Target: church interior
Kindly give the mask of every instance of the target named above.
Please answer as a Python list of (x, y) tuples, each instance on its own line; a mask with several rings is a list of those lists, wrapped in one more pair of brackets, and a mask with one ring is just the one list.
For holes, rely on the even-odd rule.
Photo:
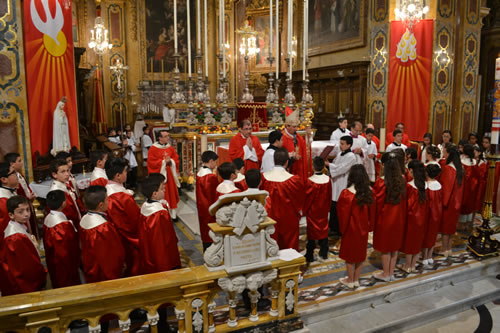
[[(0, 231), (0, 298), (0, 332), (413, 332), (500, 332), (500, 142), (500, 0), (0, 0)], [(62, 283), (72, 269), (76, 282)], [(53, 231), (65, 223), (71, 227), (63, 233)], [(403, 206), (397, 216), (385, 210)], [(432, 191), (439, 191), (439, 203), (431, 197)], [(420, 238), (416, 252), (407, 249)], [(27, 217), (18, 212), (26, 205)]]

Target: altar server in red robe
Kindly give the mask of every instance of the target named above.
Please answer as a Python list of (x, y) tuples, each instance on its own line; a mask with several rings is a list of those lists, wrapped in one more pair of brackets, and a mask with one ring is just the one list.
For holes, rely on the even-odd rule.
[(423, 163), (417, 159), (413, 159), (408, 165), (409, 173), (412, 179), (406, 186), (407, 196), (407, 214), (405, 230), (402, 247), (400, 251), (406, 254), (406, 260), (401, 269), (408, 273), (415, 271), (416, 262), (419, 254), (422, 248), (428, 221), (428, 206), (425, 169)]
[(482, 148), (474, 147), (475, 158), (477, 162), (479, 183), (478, 188), (478, 192), (475, 205), (475, 212), (481, 212), (483, 206), (485, 193), (488, 174), (488, 163), (486, 162)]
[(9, 163), (10, 165), (16, 172), (19, 184), (17, 188), (16, 193), (28, 199), (30, 203), (31, 211), (30, 218), (30, 222), (28, 225), (28, 231), (34, 235), (38, 239), (39, 239), (37, 222), (36, 213), (34, 208), (31, 202), (36, 198), (35, 194), (30, 187), (27, 180), (21, 172), (23, 167), (23, 162), (19, 153), (7, 153), (4, 157), (5, 161)]
[(374, 249), (382, 253), (381, 255), (383, 272), (373, 276), (380, 281), (388, 282), (394, 279), (394, 271), (398, 256), (398, 252), (402, 245), (406, 216), (406, 183), (396, 152), (390, 153), (385, 153), (382, 157), (382, 162), (384, 165), (384, 176), (377, 179), (373, 187), (377, 208), (376, 219), (374, 227), (373, 242)]
[(66, 287), (80, 284), (79, 270), (80, 260), (80, 252), (79, 241), (77, 231), (71, 220), (67, 219), (63, 212), (66, 202), (65, 192), (59, 190), (55, 190), (48, 193), (46, 199), (47, 205), (50, 209), (50, 213), (46, 217), (44, 221), (44, 235), (43, 239), (47, 266), (52, 284), (54, 288)]
[(149, 149), (147, 163), (148, 173), (160, 173), (165, 176), (166, 180), (165, 200), (168, 202), (172, 219), (175, 221), (177, 220), (176, 210), (178, 206), (179, 198), (178, 188), (180, 188), (180, 183), (178, 178), (179, 164), (179, 156), (176, 150), (170, 143), (170, 136), (167, 130), (160, 130), (158, 133), (158, 141), (153, 144)]
[(245, 180), (245, 171), (246, 171), (244, 162), (241, 158), (237, 158), (232, 161), (236, 168), (236, 173), (237, 177), (234, 181), (235, 186), (242, 191), (244, 191), (248, 189), (248, 187)]
[(139, 271), (140, 260), (138, 251), (139, 249), (138, 228), (140, 216), (140, 210), (134, 198), (134, 192), (130, 190), (125, 189), (124, 185), (127, 179), (128, 161), (123, 158), (115, 158), (107, 161), (106, 166), (106, 173), (109, 180), (106, 186), (108, 202), (107, 212), (109, 221), (114, 225), (122, 237), (123, 243), (126, 253), (126, 259), (127, 267), (126, 276), (132, 276), (137, 275)]
[(219, 176), (224, 180), (216, 187), (216, 198), (217, 198), (225, 194), (242, 192), (235, 186), (234, 181), (236, 178), (236, 168), (234, 164), (230, 162), (225, 162), (220, 165), (217, 169)]
[[(400, 141), (399, 144), (403, 143), (406, 147), (410, 147), (411, 144), (408, 135), (404, 132), (405, 126), (403, 123), (397, 123), (395, 127), (395, 130), (397, 130), (401, 131), (402, 135), (401, 143)], [(387, 133), (386, 138), (386, 147), (393, 143), (395, 138), (394, 134), (394, 130), (391, 134), (391, 132)]]
[(285, 249), (292, 248), (299, 251), (299, 222), (305, 198), (304, 185), (300, 178), (287, 172), (286, 168), (288, 164), (288, 152), (282, 148), (278, 148), (274, 154), (275, 167), (270, 171), (264, 173), (262, 179), (261, 189), (268, 191), (270, 200), (266, 202), (266, 210), (270, 218), (278, 222), (275, 226), (276, 230), (272, 236), (277, 242), (280, 249)]
[(310, 144), (311, 138), (311, 128), (306, 128), (306, 141), (302, 136), (297, 133), (297, 128), (299, 125), (298, 111), (292, 111), (286, 118), (285, 129), (282, 131), (283, 135), (282, 139), (283, 143), (282, 147), (286, 149), (289, 153), (289, 169), (291, 174), (298, 175), (304, 184), (308, 178), (312, 174), (311, 155), (311, 149), (308, 153), (307, 144)]
[(108, 158), (108, 153), (101, 150), (97, 150), (90, 153), (90, 157), (91, 163), (94, 168), (91, 175), (91, 179), (90, 186), (98, 185), (106, 187), (108, 180), (105, 169), (105, 165)]
[(209, 229), (208, 224), (216, 222), (215, 217), (209, 213), (209, 207), (217, 201), (217, 187), (219, 184), (218, 178), (214, 171), (217, 165), (218, 155), (212, 151), (204, 151), (201, 156), (202, 162), (202, 166), (198, 172), (196, 178), (196, 199), (199, 225), (201, 237), (203, 245), (204, 252), (213, 242), (209, 235)]
[(181, 267), (181, 263), (178, 248), (178, 240), (168, 209), (164, 200), (165, 182), (164, 175), (152, 173), (141, 182), (141, 192), (148, 200), (141, 206), (141, 217), (139, 227), (139, 251), (142, 264), (141, 274), (148, 274), (176, 269)]
[(15, 195), (16, 188), (18, 187), (18, 179), (15, 170), (6, 162), (0, 164), (0, 247), (3, 240), (3, 233), (8, 224), (10, 219), (7, 207), (7, 200)]
[(238, 158), (244, 159), (246, 170), (254, 168), (259, 169), (261, 164), (264, 151), (258, 138), (252, 134), (252, 123), (247, 119), (240, 122), (239, 133), (232, 138), (229, 145), (229, 156), (231, 160)]
[(77, 202), (77, 197), (76, 193), (73, 188), (69, 183), (70, 172), (69, 171), (69, 167), (66, 160), (58, 159), (54, 159), (50, 165), (50, 169), (53, 180), (52, 185), (51, 183), (50, 191), (56, 190), (60, 190), (65, 192), (66, 200), (66, 206), (63, 211), (63, 212), (68, 219), (72, 221), (74, 225), (78, 228), (82, 214), (80, 207)]
[(107, 192), (105, 187), (99, 186), (90, 186), (85, 193), (85, 201), (88, 211), (81, 221), (79, 234), (81, 243), (83, 268), (85, 278), (87, 283), (97, 282), (121, 278), (125, 269), (125, 251), (121, 237), (114, 224), (109, 221), (106, 213), (108, 206)]
[(346, 261), (347, 277), (338, 281), (342, 284), (350, 288), (359, 287), (359, 278), (361, 271), (362, 263), (365, 261), (368, 241), (368, 236), (375, 217), (376, 210), (374, 197), (367, 172), (362, 165), (357, 164), (351, 167), (348, 178), (348, 187), (341, 192), (338, 201), (338, 211), (340, 227), (342, 234), (341, 245), (339, 254), (340, 258)]
[(306, 193), (303, 213), (307, 218), (307, 251), (305, 256), (308, 263), (314, 261), (314, 251), (317, 240), (320, 248), (319, 255), (320, 260), (324, 260), (328, 259), (328, 240), (329, 222), (328, 217), (330, 210), (332, 193), (331, 178), (327, 175), (323, 174), (323, 170), (325, 164), (323, 159), (316, 156), (313, 160), (313, 165), (315, 172), (314, 176), (309, 177), (306, 183)]
[(461, 156), (461, 160), (464, 171), (464, 184), (462, 204), (461, 208), (458, 227), (459, 227), (461, 231), (467, 231), (472, 229), (472, 223), (477, 202), (478, 192), (480, 184), (479, 171), (475, 157), (474, 150), (474, 146), (470, 144), (464, 144), (463, 153)]
[(47, 273), (40, 260), (38, 249), (38, 245), (34, 236), (28, 233), (26, 225), (29, 221), (31, 211), (29, 203), (27, 199), (21, 196), (13, 196), (7, 200), (8, 215), (10, 220), (2, 235), (3, 243), (0, 249), (0, 289), (2, 296), (6, 296), (43, 290), (45, 286)]
[(423, 266), (429, 265), (433, 265), (433, 251), (440, 225), (442, 220), (443, 202), (442, 187), (437, 178), (441, 171), (440, 165), (430, 164), (426, 166), (427, 182), (428, 213), (428, 219), (422, 249)]
[(460, 213), (462, 202), (464, 187), (464, 170), (460, 158), (460, 154), (457, 147), (453, 145), (446, 145), (443, 151), (443, 156), (446, 160), (446, 164), (442, 168), (442, 172), (440, 176), (440, 182), (442, 186), (443, 196), (443, 216), (440, 231), (442, 235), (442, 254), (446, 257), (451, 255), (452, 235), (455, 234)]
[(72, 168), (73, 162), (72, 157), (69, 152), (61, 151), (56, 154), (55, 159), (59, 159), (66, 160), (69, 170), (69, 178), (68, 183), (71, 187), (76, 195), (76, 198), (77, 204), (82, 214), (85, 212), (85, 208), (82, 200), (80, 192), (77, 185), (76, 179), (72, 173)]

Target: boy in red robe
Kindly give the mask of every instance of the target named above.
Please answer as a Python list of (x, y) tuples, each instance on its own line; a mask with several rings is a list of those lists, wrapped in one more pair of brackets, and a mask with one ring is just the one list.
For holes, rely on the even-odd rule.
[(105, 187), (107, 185), (108, 179), (105, 170), (105, 165), (108, 158), (108, 154), (100, 149), (96, 151), (91, 151), (90, 156), (91, 164), (94, 168), (91, 175), (91, 179), (90, 186), (94, 186), (97, 185)]
[(426, 166), (427, 182), (428, 212), (428, 221), (422, 246), (422, 251), (423, 265), (426, 266), (435, 264), (432, 258), (433, 254), (433, 251), (443, 214), (443, 197), (442, 186), (436, 179), (439, 175), (441, 171), (441, 167), (437, 164), (430, 164)]
[(314, 157), (313, 164), (315, 174), (308, 179), (306, 183), (306, 195), (303, 212), (307, 217), (307, 246), (306, 259), (308, 263), (314, 261), (314, 250), (316, 245), (317, 240), (320, 247), (319, 255), (321, 261), (328, 259), (328, 239), (330, 203), (332, 199), (332, 189), (330, 177), (322, 173), (325, 165), (323, 158), (318, 157)]
[(66, 200), (65, 193), (59, 190), (55, 190), (48, 193), (46, 199), (47, 205), (50, 210), (44, 221), (44, 235), (43, 239), (47, 266), (52, 284), (54, 288), (66, 287), (80, 284), (79, 270), (80, 260), (80, 252), (79, 241), (77, 231), (71, 220), (67, 219), (63, 212), (66, 205)]
[(85, 193), (85, 201), (87, 206), (88, 212), (81, 220), (79, 236), (81, 242), (83, 267), (85, 278), (87, 283), (97, 282), (121, 278), (125, 269), (125, 252), (120, 235), (112, 223), (108, 221), (106, 214), (108, 203), (106, 192), (106, 188), (99, 186), (90, 186)]
[(270, 171), (263, 173), (262, 189), (268, 191), (270, 200), (267, 200), (266, 209), (269, 217), (277, 221), (275, 233), (272, 236), (277, 242), (280, 249), (285, 249), (292, 248), (299, 251), (299, 222), (305, 198), (305, 193), (303, 184), (299, 177), (291, 174), (286, 171), (288, 163), (288, 152), (282, 148), (277, 148), (274, 154), (275, 167)]
[(130, 190), (125, 189), (124, 185), (127, 179), (128, 165), (128, 161), (123, 158), (115, 158), (107, 161), (106, 166), (106, 173), (109, 180), (106, 186), (108, 207), (107, 208), (107, 213), (109, 221), (113, 224), (122, 237), (123, 243), (126, 253), (126, 261), (127, 267), (126, 276), (133, 276), (139, 274), (140, 259), (138, 250), (139, 250), (138, 228), (140, 216), (140, 210), (134, 198), (134, 192)]
[(248, 189), (248, 187), (245, 180), (245, 165), (244, 161), (240, 158), (235, 158), (232, 163), (235, 165), (236, 169), (236, 173), (237, 177), (234, 181), (235, 186), (242, 191), (244, 191)]
[(3, 233), (8, 224), (10, 219), (7, 207), (7, 200), (15, 195), (16, 188), (18, 187), (18, 179), (15, 170), (6, 162), (0, 164), (0, 247), (3, 240)]
[(27, 199), (21, 196), (13, 196), (7, 200), (8, 215), (10, 220), (2, 236), (3, 243), (0, 249), (0, 288), (2, 296), (6, 296), (43, 290), (46, 283), (46, 271), (41, 263), (38, 249), (38, 245), (34, 236), (28, 233), (26, 224), (29, 222), (31, 211), (29, 203)]
[(204, 252), (213, 242), (209, 235), (209, 229), (208, 224), (216, 222), (215, 217), (209, 213), (209, 208), (217, 199), (217, 192), (216, 190), (219, 183), (217, 175), (213, 172), (217, 165), (218, 155), (212, 151), (206, 151), (201, 155), (202, 162), (202, 166), (198, 172), (196, 178), (196, 199), (199, 225), (201, 237), (203, 245)]
[[(311, 159), (311, 150), (307, 151), (306, 140), (302, 136), (297, 133), (297, 128), (299, 124), (298, 114), (297, 111), (293, 111), (286, 119), (285, 129), (282, 131), (283, 135), (283, 143), (282, 147), (286, 149), (289, 153), (289, 157), (290, 159), (288, 168), (289, 168), (291, 174), (300, 176), (301, 181), (305, 183), (308, 177), (312, 174)], [(311, 128), (306, 128), (306, 137), (311, 139)], [(309, 144), (310, 139), (307, 139)]]
[(56, 153), (55, 159), (59, 159), (66, 160), (67, 163), (69, 168), (69, 178), (68, 182), (71, 186), (77, 198), (77, 203), (81, 212), (83, 214), (85, 210), (81, 196), (81, 195), (77, 186), (77, 183), (75, 178), (71, 171), (73, 163), (71, 154), (70, 153), (63, 151)]
[(239, 133), (232, 138), (229, 145), (229, 156), (231, 160), (238, 158), (240, 158), (244, 160), (246, 170), (254, 168), (259, 169), (261, 164), (264, 151), (258, 138), (252, 134), (252, 123), (247, 119), (240, 122)]
[(242, 191), (235, 186), (234, 181), (236, 178), (236, 168), (234, 164), (229, 162), (225, 162), (217, 168), (219, 175), (224, 181), (218, 185), (216, 189), (216, 199), (221, 196), (226, 194), (233, 193), (237, 193)]
[(164, 130), (160, 130), (158, 134), (158, 142), (154, 143), (149, 149), (147, 163), (148, 173), (160, 173), (165, 176), (166, 181), (165, 199), (168, 203), (173, 221), (177, 221), (176, 210), (179, 200), (178, 188), (180, 188), (180, 183), (177, 176), (179, 168), (179, 157), (174, 147), (170, 146), (170, 137), (168, 131)]
[(78, 228), (82, 214), (82, 212), (77, 202), (77, 196), (73, 188), (69, 183), (70, 172), (69, 171), (69, 167), (66, 160), (56, 159), (51, 162), (50, 167), (51, 174), (53, 179), (54, 179), (50, 187), (50, 191), (56, 190), (60, 190), (64, 192), (66, 197), (66, 205), (63, 212), (68, 219), (72, 221), (74, 225)]
[(141, 187), (141, 192), (148, 200), (141, 206), (141, 217), (139, 225), (139, 251), (142, 264), (141, 273), (146, 274), (160, 272), (180, 268), (181, 264), (178, 248), (178, 240), (164, 199), (165, 183), (165, 179), (163, 175), (153, 173), (143, 180)]

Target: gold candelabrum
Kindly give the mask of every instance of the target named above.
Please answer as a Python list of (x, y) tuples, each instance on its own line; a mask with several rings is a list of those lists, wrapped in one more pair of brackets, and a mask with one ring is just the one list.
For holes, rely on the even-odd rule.
[(471, 236), (469, 236), (467, 248), (475, 255), (480, 258), (483, 257), (497, 254), (499, 246), (499, 242), (490, 236), (495, 232), (489, 227), (489, 222), (493, 215), (492, 211), (493, 195), (495, 190), (494, 186), (496, 162), (500, 160), (500, 155), (490, 155), (487, 157), (488, 163), (488, 173), (487, 184), (484, 203), (483, 202), (482, 216), (483, 220), (482, 224), (474, 229)]

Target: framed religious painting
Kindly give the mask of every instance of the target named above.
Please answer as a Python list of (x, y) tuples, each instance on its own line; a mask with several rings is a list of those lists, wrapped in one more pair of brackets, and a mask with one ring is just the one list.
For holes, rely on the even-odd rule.
[(309, 0), (309, 22), (308, 29), (309, 55), (316, 55), (365, 46), (366, 26), (366, 0)]
[[(261, 51), (251, 58), (249, 62), (249, 66), (250, 72), (268, 72), (275, 69), (275, 62), (271, 68), (268, 61), (270, 46), (270, 23), (269, 10), (268, 8), (264, 10), (250, 11), (248, 17), (251, 20), (250, 24), (256, 32), (256, 46)], [(275, 52), (277, 43), (275, 28), (273, 25), (273, 58)], [(239, 42), (241, 42), (241, 37), (239, 36)]]
[[(143, 78), (148, 79), (163, 79), (162, 75), (173, 72), (175, 66), (174, 49), (174, 0), (141, 0), (138, 13), (139, 17), (139, 25), (141, 48), (141, 66), (143, 66)], [(194, 0), (177, 0), (177, 30), (179, 61), (179, 71), (184, 74), (188, 74), (188, 41), (191, 45), (191, 69), (194, 74), (196, 71), (195, 63), (196, 49), (196, 1)], [(190, 21), (190, 31), (191, 37), (189, 42), (187, 36), (187, 25)], [(190, 15), (188, 20), (187, 13), (187, 1), (190, 6)]]

